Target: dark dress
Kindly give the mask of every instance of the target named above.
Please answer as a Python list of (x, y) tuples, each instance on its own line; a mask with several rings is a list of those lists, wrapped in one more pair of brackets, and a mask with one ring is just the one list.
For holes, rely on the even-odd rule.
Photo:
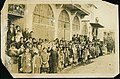
[(73, 49), (71, 48), (67, 49), (69, 50), (69, 58), (72, 58), (73, 56)]
[(57, 67), (58, 63), (57, 65), (58, 59), (58, 52), (53, 50), (52, 49), (50, 56), (50, 62), (49, 60), (50, 68), (50, 73), (57, 73)]
[(69, 63), (69, 59), (68, 52), (67, 48), (63, 50), (65, 51), (63, 52), (64, 54), (64, 67), (67, 67)]

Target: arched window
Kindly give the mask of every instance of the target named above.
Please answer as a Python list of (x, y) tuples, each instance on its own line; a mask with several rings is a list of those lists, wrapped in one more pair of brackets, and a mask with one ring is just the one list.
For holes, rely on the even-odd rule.
[(39, 4), (38, 6), (37, 4), (33, 13), (34, 14), (33, 21), (35, 23), (39, 23), (43, 24), (52, 25), (52, 23), (53, 25), (52, 20), (54, 16), (53, 17), (53, 12), (50, 6), (51, 5), (43, 4)]
[(70, 37), (69, 29), (70, 31), (70, 21), (69, 16), (66, 10), (65, 10), (61, 11), (61, 12), (59, 16), (58, 23), (58, 37), (60, 38), (64, 38), (68, 40), (70, 39), (69, 35)]
[[(52, 9), (50, 6), (51, 5), (45, 4), (37, 4), (34, 10), (33, 15), (33, 29), (35, 33), (35, 36), (38, 38), (49, 39), (53, 40), (51, 39), (54, 39), (54, 34), (53, 19), (54, 17)], [(52, 33), (52, 37), (51, 35)]]
[[(82, 22), (83, 25), (82, 30), (82, 34), (87, 35), (88, 33), (88, 27), (87, 22)], [(95, 34), (95, 30), (94, 28), (94, 32)]]
[(72, 27), (73, 34), (79, 34), (80, 28), (80, 24), (79, 19), (76, 15), (73, 20)]

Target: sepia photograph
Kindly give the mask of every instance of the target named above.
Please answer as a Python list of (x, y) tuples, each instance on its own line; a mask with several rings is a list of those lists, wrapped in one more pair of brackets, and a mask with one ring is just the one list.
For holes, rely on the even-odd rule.
[(74, 77), (78, 78), (95, 77), (93, 78), (110, 77), (114, 77), (119, 74), (119, 31), (118, 16), (119, 18), (118, 11), (118, 5), (113, 4), (105, 1), (99, 0), (57, 0), (19, 0), (6, 0), (2, 9), (0, 17), (1, 17), (1, 57), (2, 63), (14, 78), (74, 78)]

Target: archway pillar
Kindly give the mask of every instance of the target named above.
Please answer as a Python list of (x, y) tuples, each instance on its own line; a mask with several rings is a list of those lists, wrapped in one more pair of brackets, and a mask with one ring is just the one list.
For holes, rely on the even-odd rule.
[(71, 15), (70, 18), (70, 40), (72, 40), (72, 35), (73, 31), (72, 28), (73, 20), (75, 15)]
[(58, 38), (58, 29), (59, 31), (58, 27), (58, 23), (59, 13), (58, 14), (59, 10), (60, 9), (56, 9), (54, 10), (55, 12), (54, 17), (55, 15), (54, 20), (55, 33), (54, 39), (57, 38)]
[(29, 30), (30, 32), (32, 29), (33, 23), (32, 25), (33, 21), (33, 13), (35, 6), (35, 4), (26, 4), (26, 6), (25, 15), (26, 20), (25, 24), (26, 22), (25, 27), (27, 27)]
[[(54, 39), (57, 38), (58, 38), (58, 30), (59, 32), (58, 24), (59, 16), (61, 12), (63, 9), (62, 8), (58, 9), (56, 7), (52, 10), (54, 11), (54, 17), (55, 15), (54, 20), (55, 33)], [(60, 37), (59, 39), (61, 39)]]

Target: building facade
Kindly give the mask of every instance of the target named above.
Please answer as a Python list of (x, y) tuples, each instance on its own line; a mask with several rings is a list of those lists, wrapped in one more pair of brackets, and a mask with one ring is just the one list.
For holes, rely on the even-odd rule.
[[(92, 14), (94, 13), (93, 11), (97, 9), (95, 5), (91, 4), (17, 4), (5, 3), (8, 4), (4, 6), (2, 12), (2, 22), (1, 22), (3, 26), (2, 26), (1, 30), (2, 28), (1, 36), (2, 34), (2, 48), (1, 52), (5, 52), (6, 48), (7, 35), (7, 31), (10, 24), (12, 24), (19, 25), (23, 30), (26, 28), (30, 29), (28, 30), (34, 32), (34, 37), (36, 37), (37, 41), (39, 38), (53, 40), (56, 38), (60, 38), (58, 39), (64, 38), (67, 40), (71, 40), (73, 35), (76, 34), (83, 35), (87, 35), (92, 41), (92, 27), (90, 24), (90, 22), (94, 22), (95, 16)], [(5, 60), (5, 53), (2, 53), (3, 55), (2, 54), (3, 64)]]
[[(73, 34), (75, 34), (88, 35), (89, 31), (88, 33), (89, 26), (88, 23), (90, 22), (86, 21), (82, 21), (86, 15), (87, 16), (90, 17), (90, 12), (86, 7), (84, 8), (85, 5), (89, 6), (89, 4), (81, 5), (74, 4), (76, 5), (68, 4), (24, 4), (9, 4), (8, 7), (9, 9), (11, 5), (12, 8), (13, 8), (12, 6), (19, 6), (24, 5), (23, 14), (19, 14), (17, 9), (15, 14), (10, 11), (8, 11), (8, 24), (11, 23), (15, 24), (16, 25), (20, 25), (23, 29), (28, 28), (29, 28), (29, 31), (33, 30), (34, 31), (34, 35), (37, 39), (39, 38), (48, 39), (52, 40), (56, 38), (65, 38), (67, 40), (71, 40)], [(84, 7), (81, 7), (82, 6)]]

